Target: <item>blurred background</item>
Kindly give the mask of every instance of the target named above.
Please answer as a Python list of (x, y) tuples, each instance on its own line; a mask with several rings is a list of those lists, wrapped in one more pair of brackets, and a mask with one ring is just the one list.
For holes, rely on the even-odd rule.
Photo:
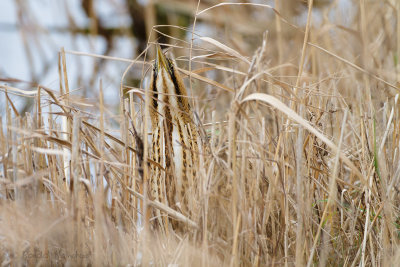
[[(127, 69), (129, 63), (118, 60), (111, 60), (90, 56), (69, 54), (71, 51), (129, 59), (144, 60), (143, 56), (149, 41), (175, 46), (174, 53), (175, 57), (181, 57), (183, 62), (187, 62), (191, 39), (196, 44), (208, 49), (197, 40), (199, 36), (206, 35), (230, 46), (246, 56), (251, 56), (260, 44), (264, 33), (268, 31), (271, 50), (280, 43), (274, 39), (277, 31), (276, 18), (280, 19), (283, 40), (292, 40), (295, 44), (304, 34), (295, 27), (303, 27), (306, 21), (307, 4), (304, 0), (262, 1), (239, 1), (243, 3), (268, 5), (272, 8), (249, 5), (237, 6), (233, 5), (219, 6), (209, 10), (196, 17), (195, 36), (191, 33), (196, 13), (224, 2), (212, 0), (199, 1), (195, 0), (67, 0), (2, 0), (0, 4), (0, 67), (0, 83), (26, 90), (33, 89), (39, 84), (57, 91), (59, 86), (58, 62), (60, 49), (65, 48), (67, 68), (70, 90), (82, 96), (91, 98), (97, 96), (99, 80), (102, 80), (107, 105), (117, 105), (119, 100), (119, 88), (123, 72)], [(343, 0), (338, 1), (318, 0), (314, 2), (314, 24), (318, 24), (324, 15), (341, 19), (333, 23), (344, 25), (352, 22), (352, 2)], [(144, 70), (142, 65), (135, 65), (130, 68), (125, 83), (133, 87), (141, 87)], [(25, 98), (12, 96), (12, 100), (22, 114), (32, 109), (32, 102)], [(0, 113), (4, 114), (5, 95), (0, 93)], [(298, 58), (280, 58), (281, 62), (293, 61), (297, 66)], [(147, 60), (152, 59), (153, 49), (149, 49)], [(326, 7), (323, 14), (321, 7)], [(184, 68), (186, 63), (180, 63)], [(279, 12), (280, 16), (275, 16)]]

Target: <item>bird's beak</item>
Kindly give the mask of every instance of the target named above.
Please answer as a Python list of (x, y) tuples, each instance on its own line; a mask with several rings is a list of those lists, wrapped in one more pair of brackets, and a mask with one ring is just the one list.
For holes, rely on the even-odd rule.
[(157, 46), (157, 53), (156, 62), (157, 70), (159, 71), (163, 68), (168, 71), (168, 67), (167, 60), (161, 49), (161, 48), (158, 44)]

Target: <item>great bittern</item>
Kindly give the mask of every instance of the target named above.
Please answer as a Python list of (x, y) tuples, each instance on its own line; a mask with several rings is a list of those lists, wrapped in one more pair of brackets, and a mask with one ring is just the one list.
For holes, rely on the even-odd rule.
[[(188, 100), (187, 93), (183, 82), (178, 72), (175, 62), (165, 56), (159, 46), (157, 46), (157, 54), (154, 65), (149, 89), (151, 97), (150, 106), (150, 112), (152, 127), (152, 159), (165, 169), (164, 170), (155, 164), (151, 164), (151, 169), (148, 186), (149, 190), (150, 198), (164, 203), (188, 216), (192, 213), (193, 203), (196, 192), (196, 164), (198, 156), (198, 136), (197, 129), (193, 120), (193, 114)], [(167, 225), (169, 220), (165, 219), (163, 224), (158, 210), (152, 214), (158, 217), (158, 221), (162, 224)]]

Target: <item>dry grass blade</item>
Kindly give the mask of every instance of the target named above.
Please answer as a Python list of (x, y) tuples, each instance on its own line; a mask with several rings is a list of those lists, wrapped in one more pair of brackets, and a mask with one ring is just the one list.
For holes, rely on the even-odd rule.
[[(147, 200), (147, 204), (155, 208), (165, 212), (170, 216), (175, 219), (184, 223), (193, 228), (198, 228), (198, 225), (194, 222), (182, 214), (178, 212), (166, 205), (157, 201)], [(145, 197), (141, 194), (129, 188), (128, 187), (129, 192), (133, 194), (136, 197), (142, 200), (144, 200)]]
[(230, 2), (232, 3), (227, 2), (225, 3), (221, 3), (202, 10), (201, 11), (196, 13), (196, 16), (199, 16), (215, 8), (217, 8), (223, 6), (250, 6), (267, 8), (273, 10), (276, 15), (279, 16), (280, 19), (289, 25), (297, 29), (298, 27), (295, 25), (291, 23), (284, 18), (282, 16), (278, 11), (278, 10), (269, 5), (264, 4), (250, 3), (236, 3)]
[(178, 70), (185, 74), (191, 77), (207, 83), (215, 86), (222, 89), (230, 92), (234, 92), (234, 89), (230, 88), (229, 87), (217, 82), (200, 75), (196, 74), (197, 73), (187, 71), (183, 69), (180, 69)]
[(248, 64), (250, 64), (250, 61), (235, 50), (223, 44), (212, 38), (206, 37), (200, 37), (199, 39), (206, 42), (210, 43), (220, 48), (232, 56), (237, 58)]
[(317, 48), (326, 53), (345, 63), (350, 66), (365, 74), (369, 75), (377, 80), (398, 91), (400, 91), (400, 89), (396, 86), (384, 80), (373, 73), (372, 73), (349, 61), (329, 51), (315, 44), (308, 42), (308, 45), (310, 45), (313, 47)]
[(27, 97), (34, 97), (37, 95), (38, 91), (39, 90), (24, 90), (17, 88), (5, 85), (0, 85), (0, 88), (2, 91), (17, 95)]
[(339, 151), (338, 147), (322, 133), (314, 127), (310, 125), (310, 123), (301, 117), (294, 111), (287, 106), (276, 98), (270, 95), (259, 93), (256, 93), (249, 95), (240, 102), (243, 103), (250, 101), (260, 101), (268, 104), (279, 110), (285, 114), (290, 119), (296, 122), (316, 136), (332, 149), (334, 153), (338, 153), (342, 161), (346, 163), (350, 168), (358, 177), (365, 187), (369, 187), (369, 186), (365, 178), (357, 168), (347, 157), (343, 152)]
[(268, 8), (273, 9), (273, 7), (269, 5), (262, 4), (250, 3), (233, 3), (225, 2), (227, 3), (222, 3), (212, 6), (201, 11), (197, 13), (197, 16), (201, 15), (203, 13), (207, 12), (212, 9), (223, 6), (230, 5), (245, 5), (256, 6)]

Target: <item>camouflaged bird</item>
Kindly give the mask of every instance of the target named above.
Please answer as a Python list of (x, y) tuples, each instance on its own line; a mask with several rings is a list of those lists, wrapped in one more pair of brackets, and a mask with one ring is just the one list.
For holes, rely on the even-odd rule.
[[(186, 89), (177, 69), (176, 63), (164, 55), (159, 45), (151, 77), (150, 85), (148, 90), (151, 96), (150, 101), (150, 112), (152, 128), (152, 149), (151, 156), (152, 160), (160, 165), (154, 164), (151, 165), (148, 188), (150, 198), (165, 204), (189, 217), (192, 211), (194, 205), (193, 200), (197, 191), (196, 171), (198, 156), (198, 135), (197, 128), (194, 122), (192, 110), (189, 103)], [(158, 210), (152, 210), (152, 216), (156, 216), (159, 224), (168, 228), (168, 218)]]

